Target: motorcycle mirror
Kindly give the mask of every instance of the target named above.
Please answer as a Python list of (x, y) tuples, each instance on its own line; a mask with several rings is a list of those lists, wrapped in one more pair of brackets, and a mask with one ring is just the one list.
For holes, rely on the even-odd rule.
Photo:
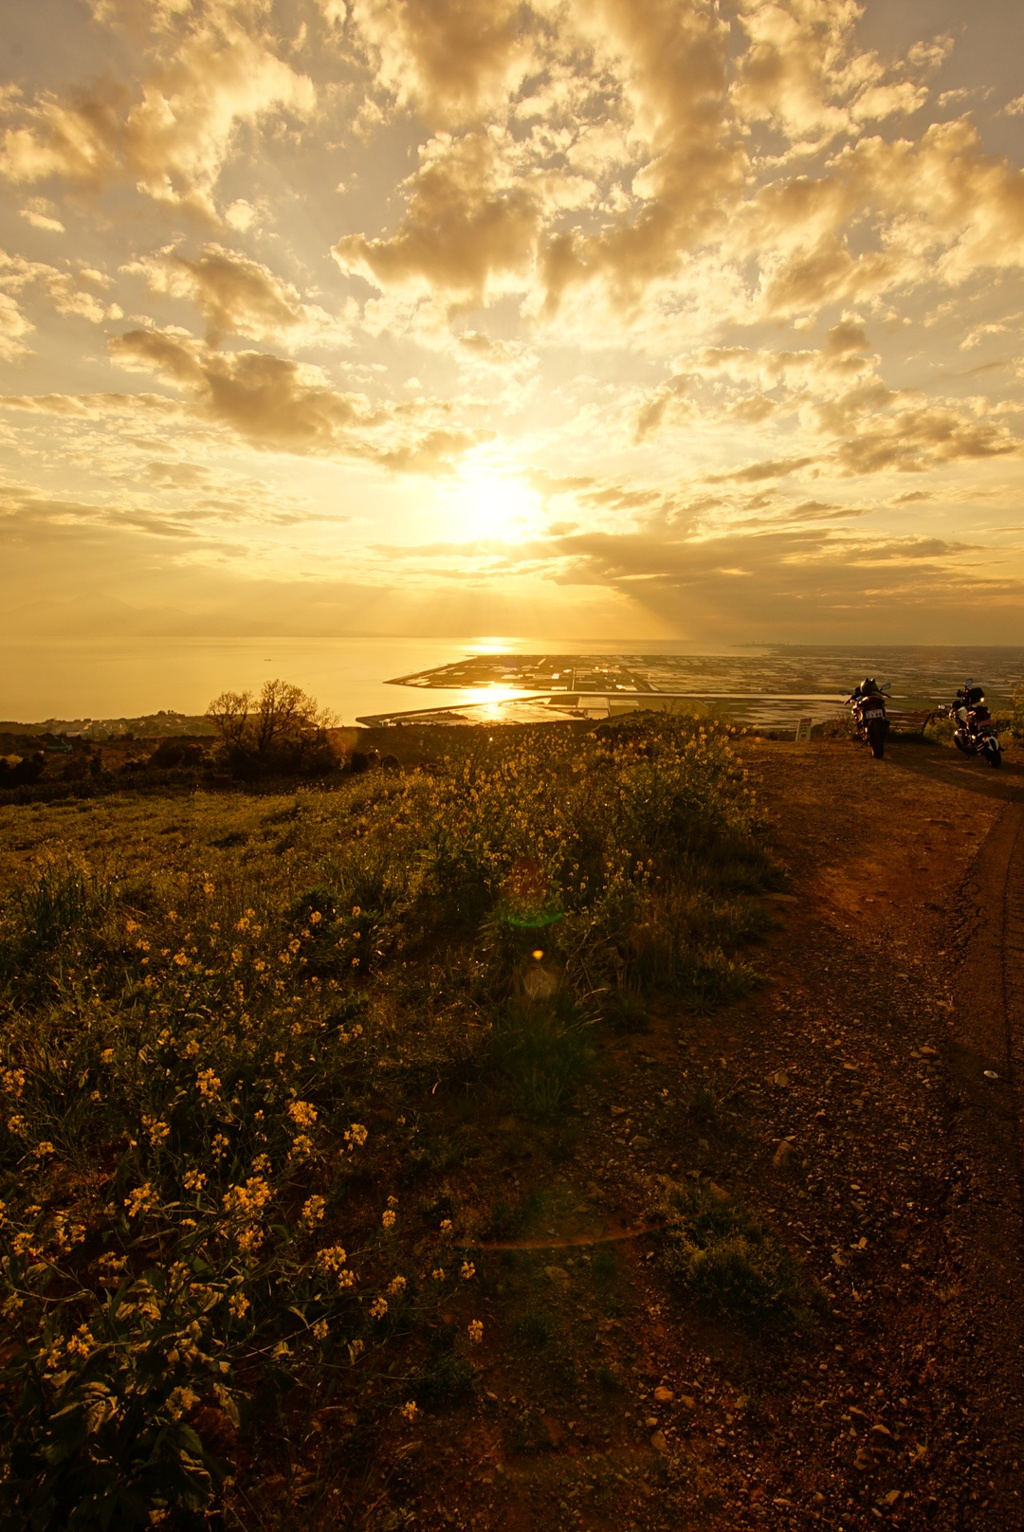
[(879, 688), (882, 693), (889, 693), (891, 689), (891, 683), (886, 683)]

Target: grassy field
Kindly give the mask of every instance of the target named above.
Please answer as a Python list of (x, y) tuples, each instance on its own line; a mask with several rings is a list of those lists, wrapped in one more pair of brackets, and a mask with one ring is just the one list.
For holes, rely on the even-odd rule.
[[(0, 1092), (3, 1511), (32, 1529), (165, 1526), (401, 1526), (373, 1509), (384, 1461), (394, 1467), (422, 1415), (456, 1411), (479, 1394), (479, 1358), (542, 1358), (551, 1388), (602, 1392), (616, 1379), (573, 1349), (571, 1324), (544, 1295), (560, 1281), (527, 1247), (529, 1231), (573, 1218), (538, 1170), (570, 1157), (581, 1105), (616, 1038), (638, 1027), (659, 995), (697, 1016), (757, 983), (741, 949), (767, 924), (759, 893), (780, 883), (761, 845), (758, 807), (727, 728), (653, 714), (594, 731), (558, 727), (450, 732), (425, 766), (339, 777), (329, 790), (112, 792), (89, 799), (5, 806), (0, 826), (7, 875), (0, 912)], [(764, 1228), (712, 1188), (651, 1197), (666, 1285), (752, 1326), (806, 1313), (800, 1276)], [(585, 1255), (589, 1300), (614, 1321), (622, 1275), (612, 1243)], [(709, 1083), (679, 1107), (680, 1134), (713, 1134), (723, 1106)], [(524, 1406), (516, 1428), (526, 1444), (541, 1431), (539, 1408)]]

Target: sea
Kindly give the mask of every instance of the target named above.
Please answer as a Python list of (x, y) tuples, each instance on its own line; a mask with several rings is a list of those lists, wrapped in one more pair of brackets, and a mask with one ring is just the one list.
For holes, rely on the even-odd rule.
[[(0, 641), (0, 719), (31, 723), (55, 720), (134, 718), (164, 710), (199, 715), (222, 690), (257, 690), (266, 679), (277, 678), (299, 685), (348, 725), (365, 716), (394, 716), (404, 710), (462, 708), (501, 702), (493, 687), (433, 686), (428, 690), (392, 684), (395, 678), (455, 664), (468, 656), (523, 655), (677, 657), (686, 695), (710, 697), (720, 709), (786, 728), (802, 715), (822, 719), (838, 711), (842, 697), (866, 674), (891, 682), (893, 702), (907, 707), (949, 701), (968, 675), (986, 686), (990, 705), (999, 706), (1024, 679), (1024, 647), (817, 645), (732, 645), (681, 640), (520, 638), (499, 635), (458, 638), (173, 638), (9, 640)], [(510, 701), (523, 693), (514, 686), (502, 689)]]

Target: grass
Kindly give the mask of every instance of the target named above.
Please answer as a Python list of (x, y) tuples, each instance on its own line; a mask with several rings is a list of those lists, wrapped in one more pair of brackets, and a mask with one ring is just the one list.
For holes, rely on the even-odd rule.
[[(206, 1518), (260, 1494), (262, 1460), (308, 1456), (308, 1421), (343, 1408), (356, 1412), (361, 1452), (419, 1409), (461, 1409), (477, 1389), (477, 1351), (490, 1327), (472, 1241), (531, 1221), (530, 1190), (496, 1199), (506, 1142), (519, 1160), (570, 1153), (573, 1115), (601, 1045), (600, 1017), (624, 1033), (639, 1028), (658, 994), (700, 1011), (746, 991), (756, 978), (736, 952), (763, 929), (750, 894), (777, 876), (759, 847), (757, 804), (727, 732), (684, 718), (657, 716), (604, 738), (562, 729), (465, 731), (427, 771), (340, 779), (335, 789), (226, 794), (126, 792), (76, 803), (7, 806), (11, 875), (0, 911), (0, 1416), (0, 1510), (34, 1532)], [(737, 1306), (771, 1312), (784, 1268), (747, 1226), (717, 1232), (690, 1209), (675, 1259), (691, 1291), (744, 1294)], [(551, 1340), (554, 1310), (533, 1298), (509, 1324), (509, 1344), (556, 1351), (567, 1378), (576, 1364)], [(597, 1250), (590, 1270), (598, 1291), (616, 1286), (614, 1258)], [(740, 1281), (736, 1240), (759, 1277)], [(512, 1117), (517, 1135), (495, 1140), (492, 1125)]]

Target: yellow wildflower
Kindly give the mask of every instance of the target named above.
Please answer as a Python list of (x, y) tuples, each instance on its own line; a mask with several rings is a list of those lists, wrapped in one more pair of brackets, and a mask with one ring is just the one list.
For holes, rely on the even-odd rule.
[(405, 1289), (407, 1284), (406, 1278), (402, 1275), (398, 1275), (389, 1283), (387, 1291), (392, 1296), (401, 1296)]
[(390, 1229), (396, 1224), (396, 1214), (394, 1210), (389, 1208), (384, 1211), (382, 1215), (382, 1224), (385, 1229)]
[(387, 1301), (383, 1296), (379, 1296), (371, 1302), (369, 1309), (369, 1313), (372, 1318), (377, 1319), (384, 1317), (387, 1314), (389, 1306)]
[(272, 1196), (272, 1190), (268, 1182), (260, 1176), (254, 1176), (247, 1179), (244, 1185), (234, 1185), (223, 1195), (222, 1204), (228, 1214), (250, 1218), (260, 1213)]
[(318, 1269), (325, 1273), (335, 1273), (345, 1266), (347, 1259), (347, 1252), (343, 1247), (338, 1245), (321, 1248), (317, 1253), (315, 1263)]
[(473, 1319), (468, 1326), (468, 1333), (470, 1340), (473, 1344), (479, 1344), (482, 1340), (484, 1328), (482, 1322), (477, 1319)]
[(288, 1116), (301, 1128), (308, 1129), (316, 1122), (318, 1114), (317, 1109), (311, 1104), (302, 1100), (293, 1100), (288, 1104), (287, 1111)]
[(130, 1218), (150, 1211), (158, 1205), (159, 1199), (151, 1184), (147, 1182), (135, 1189), (124, 1201), (124, 1205)]
[(197, 1086), (203, 1098), (209, 1101), (215, 1100), (219, 1097), (221, 1089), (221, 1081), (212, 1068), (200, 1072), (197, 1078)]
[(307, 1200), (302, 1208), (300, 1217), (302, 1222), (306, 1227), (311, 1228), (324, 1217), (324, 1211), (326, 1204), (325, 1198), (319, 1195), (314, 1195)]
[(418, 1405), (413, 1401), (408, 1401), (400, 1408), (400, 1413), (410, 1424), (416, 1420), (418, 1413)]
[(460, 1272), (461, 1277), (466, 1280), (472, 1279), (475, 1274), (475, 1266), (472, 1262), (464, 1261), (461, 1267)]

